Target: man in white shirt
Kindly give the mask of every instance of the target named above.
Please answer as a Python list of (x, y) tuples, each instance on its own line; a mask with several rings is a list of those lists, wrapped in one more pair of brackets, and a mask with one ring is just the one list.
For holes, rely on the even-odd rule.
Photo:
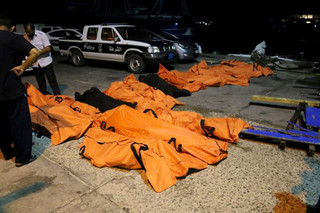
[(25, 23), (24, 28), (26, 33), (24, 37), (33, 45), (39, 50), (40, 54), (37, 61), (33, 66), (35, 73), (36, 78), (40, 91), (44, 94), (49, 94), (46, 88), (47, 88), (45, 76), (46, 76), (49, 83), (53, 91), (54, 95), (59, 95), (61, 94), (56, 78), (53, 67), (53, 60), (51, 54), (51, 44), (45, 32), (43, 32), (35, 29), (34, 25), (31, 23)]

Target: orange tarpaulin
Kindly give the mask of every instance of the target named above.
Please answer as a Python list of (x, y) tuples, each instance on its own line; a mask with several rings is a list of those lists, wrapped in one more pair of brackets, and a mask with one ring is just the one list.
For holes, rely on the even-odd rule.
[[(152, 111), (156, 114), (158, 118), (169, 123), (183, 127), (201, 134), (205, 134), (205, 131), (210, 131), (210, 129), (215, 128), (213, 135), (227, 141), (232, 142), (237, 141), (238, 136), (232, 135), (228, 129), (230, 125), (231, 127), (237, 126), (237, 129), (241, 129), (249, 126), (243, 120), (234, 118), (220, 119), (221, 122), (210, 122), (210, 118), (204, 118), (199, 114), (195, 112), (181, 111), (174, 111), (170, 109), (177, 104), (183, 104), (174, 98), (165, 94), (161, 91), (153, 88), (144, 83), (138, 81), (132, 73), (121, 82), (114, 82), (103, 92), (107, 95), (120, 100), (130, 102), (138, 102), (136, 109), (141, 112), (152, 109), (147, 113), (153, 116)], [(204, 120), (204, 126), (201, 126), (201, 121)], [(227, 133), (230, 136), (227, 138)], [(220, 125), (224, 124), (224, 126)]]
[(50, 106), (59, 105), (64, 105), (68, 106), (74, 110), (86, 115), (92, 116), (92, 118), (99, 116), (100, 112), (97, 108), (89, 105), (88, 104), (76, 101), (72, 98), (68, 96), (64, 95), (44, 95), (36, 88), (31, 84), (25, 84), (27, 92), (28, 98), (28, 104), (31, 105), (39, 107), (50, 105)]
[[(155, 191), (160, 192), (174, 185), (179, 177), (187, 175), (189, 169), (205, 169), (208, 164), (216, 164), (227, 157), (229, 143), (238, 142), (240, 130), (251, 127), (246, 122), (238, 118), (206, 118), (195, 112), (179, 111), (172, 111), (173, 106), (183, 104), (174, 98), (165, 94), (161, 91), (140, 82), (131, 74), (121, 82), (113, 82), (103, 93), (117, 99), (129, 102), (137, 102), (137, 108), (133, 109), (125, 105), (100, 113), (97, 108), (76, 101), (70, 97), (62, 95), (44, 95), (31, 85), (27, 85), (28, 99), (33, 126), (37, 125), (46, 129), (51, 135), (52, 144), (56, 145), (69, 139), (78, 138), (85, 135), (83, 143), (79, 145), (80, 153), (85, 157), (91, 160), (92, 164), (98, 167), (120, 167), (128, 169), (145, 169), (147, 178)], [(194, 92), (209, 86), (222, 86), (226, 84), (247, 85), (251, 77), (257, 77), (272, 74), (271, 70), (259, 67), (254, 72), (251, 65), (243, 62), (233, 61), (224, 61), (220, 65), (208, 67), (206, 63), (202, 62), (190, 68), (187, 72), (169, 71), (160, 65), (158, 75), (178, 87)]]
[(191, 93), (194, 92), (198, 91), (202, 89), (206, 89), (206, 85), (201, 82), (190, 81), (187, 79), (191, 76), (195, 76), (194, 74), (190, 75), (190, 73), (186, 72), (182, 72), (175, 70), (170, 71), (160, 64), (158, 73), (157, 73), (159, 76), (160, 77), (170, 84), (180, 89), (185, 89), (191, 92)]
[(114, 109), (107, 111), (93, 123), (92, 127), (85, 133), (85, 141), (79, 146), (81, 154), (90, 159), (93, 164), (99, 167), (108, 166), (119, 166), (130, 169), (144, 168), (148, 179), (155, 191), (160, 192), (175, 184), (177, 178), (187, 175), (188, 170), (191, 168), (200, 170), (206, 168), (208, 164), (215, 164), (227, 157), (227, 153), (228, 143), (220, 140), (209, 138), (191, 131), (185, 128), (168, 123), (140, 112), (125, 105), (123, 105)]
[(151, 116), (155, 116), (159, 119), (167, 122), (174, 125), (186, 128), (194, 132), (210, 137), (216, 137), (225, 141), (232, 142), (237, 142), (239, 138), (238, 134), (244, 128), (250, 128), (250, 125), (246, 123), (246, 122), (239, 118), (215, 118), (217, 117), (206, 118), (202, 116), (198, 113), (189, 111), (177, 111), (159, 108), (157, 108), (152, 111), (145, 112)]
[(82, 144), (79, 145), (80, 153), (85, 157), (91, 160), (94, 165), (98, 167), (119, 167), (129, 169), (145, 169), (147, 178), (155, 191), (160, 192), (170, 187), (176, 183), (178, 177), (186, 176), (190, 168), (199, 170), (207, 167), (206, 163), (188, 154), (177, 152), (175, 148), (165, 141), (160, 140), (137, 138), (133, 138), (116, 133), (109, 130), (104, 130), (97, 126), (89, 129), (85, 135), (85, 139)]
[(32, 123), (34, 128), (43, 128), (50, 133), (51, 143), (54, 145), (60, 144), (68, 139), (73, 139), (80, 138), (84, 133), (90, 126), (96, 117), (97, 118), (101, 112), (95, 108), (86, 104), (75, 101), (71, 98), (67, 96), (50, 96), (44, 95), (31, 84), (26, 85), (27, 88), (28, 100)]
[(90, 126), (94, 120), (89, 116), (85, 115), (73, 110), (73, 109), (66, 105), (59, 105), (51, 106), (47, 105), (40, 108), (39, 109), (48, 116), (48, 119), (45, 126), (54, 125), (54, 127), (45, 128), (49, 130), (53, 129), (56, 131), (51, 132), (51, 142), (53, 145), (57, 145), (69, 139), (77, 139), (81, 137), (84, 133)]
[(148, 108), (152, 109), (158, 107), (172, 109), (176, 105), (184, 105), (174, 98), (168, 95), (166, 95), (160, 90), (155, 89), (151, 87), (144, 83), (138, 81), (133, 74), (128, 75), (123, 81), (114, 82), (110, 84), (110, 85), (103, 93), (116, 99), (129, 102), (138, 102), (136, 109), (148, 109)]
[(157, 74), (169, 83), (181, 89), (186, 89), (191, 92), (195, 92), (206, 88), (206, 86), (213, 86), (220, 87), (229, 84), (243, 86), (248, 86), (250, 78), (255, 77), (266, 76), (274, 73), (270, 68), (258, 66), (254, 68), (253, 64), (249, 64), (245, 62), (233, 60), (223, 61), (219, 65), (215, 66), (208, 66), (206, 62), (202, 61), (198, 64), (193, 66), (186, 72), (182, 72), (174, 70), (169, 72), (164, 66), (160, 65), (159, 70)]
[[(179, 151), (193, 155), (209, 164), (214, 164), (225, 158), (228, 154), (224, 151), (227, 149), (228, 143), (219, 140), (211, 139), (182, 127), (177, 126), (145, 114), (124, 105), (123, 105), (111, 110), (107, 111), (94, 122), (93, 126), (101, 126), (102, 122), (105, 122), (106, 128), (114, 128), (115, 132), (119, 134), (133, 138), (151, 139), (167, 141), (169, 142), (173, 137), (172, 145)], [(219, 148), (222, 147), (223, 151)]]

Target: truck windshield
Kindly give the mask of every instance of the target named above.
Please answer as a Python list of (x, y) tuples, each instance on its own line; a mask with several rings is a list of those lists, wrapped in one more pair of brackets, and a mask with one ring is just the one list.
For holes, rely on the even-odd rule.
[(145, 30), (141, 28), (133, 27), (116, 27), (117, 31), (119, 32), (123, 39), (127, 40), (131, 40), (148, 39), (152, 38), (152, 36)]

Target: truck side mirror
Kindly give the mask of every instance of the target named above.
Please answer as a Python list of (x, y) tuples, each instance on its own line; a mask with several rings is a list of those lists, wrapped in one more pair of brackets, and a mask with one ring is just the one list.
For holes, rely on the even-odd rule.
[(114, 37), (114, 41), (115, 43), (121, 40), (120, 39), (118, 36), (117, 36)]

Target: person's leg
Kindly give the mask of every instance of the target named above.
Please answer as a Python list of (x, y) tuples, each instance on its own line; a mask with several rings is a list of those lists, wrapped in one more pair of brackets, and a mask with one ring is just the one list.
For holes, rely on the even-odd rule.
[(0, 148), (5, 159), (8, 160), (15, 156), (15, 154), (14, 150), (11, 145), (13, 141), (10, 132), (10, 127), (8, 117), (7, 108), (8, 110), (7, 104), (8, 106), (7, 101), (0, 101), (0, 133), (1, 137), (0, 144)]
[(49, 83), (53, 91), (54, 95), (60, 95), (61, 93), (57, 82), (56, 77), (54, 72), (53, 63), (52, 63), (45, 67), (46, 69), (46, 75)]
[(47, 94), (48, 94), (46, 82), (45, 76), (44, 72), (47, 71), (43, 68), (34, 68), (35, 75), (39, 88), (40, 92), (41, 92), (46, 95)]
[(32, 156), (31, 157), (32, 147), (32, 134), (31, 119), (26, 95), (24, 95), (19, 98), (12, 101), (11, 102), (8, 109), (9, 121), (11, 127), (11, 131), (16, 155), (16, 159), (15, 162), (24, 164), (30, 160)]

